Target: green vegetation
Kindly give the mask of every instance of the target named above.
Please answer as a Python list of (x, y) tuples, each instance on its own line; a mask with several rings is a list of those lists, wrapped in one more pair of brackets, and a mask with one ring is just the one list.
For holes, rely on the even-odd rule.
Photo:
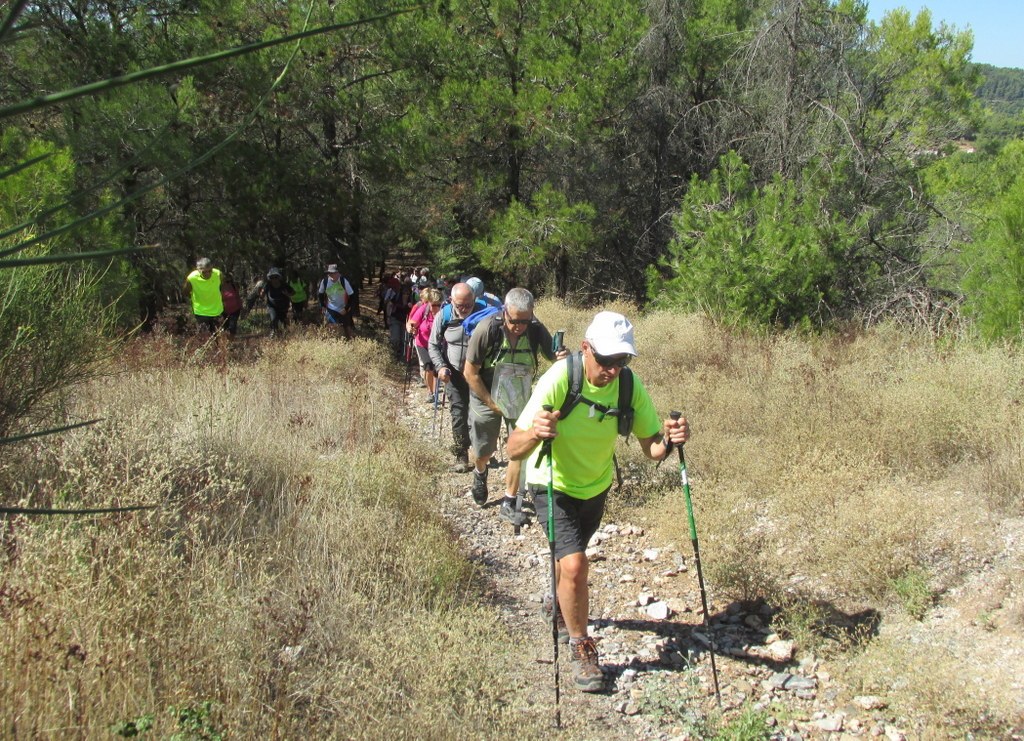
[[(150, 14), (125, 0), (72, 12), (62, 3), (16, 4), (8, 39), (0, 51), (0, 116), (6, 135), (47, 143), (75, 164), (66, 207), (49, 213), (30, 192), (24, 218), (66, 228), (102, 206), (115, 247), (159, 244), (161, 249), (132, 256), (125, 286), (146, 323), (173, 308), (182, 275), (200, 254), (250, 284), (272, 264), (312, 276), (327, 262), (339, 262), (356, 281), (396, 248), (412, 247), (448, 271), (472, 270), (498, 286), (516, 283), (581, 302), (615, 297), (700, 309), (731, 323), (818, 328), (891, 319), (936, 329), (960, 322), (965, 305), (987, 338), (1016, 336), (1020, 322), (981, 297), (974, 264), (1002, 264), (1013, 229), (990, 239), (956, 211), (937, 208), (950, 193), (927, 177), (927, 169), (958, 140), (979, 132), (985, 156), (995, 155), (1014, 132), (996, 121), (993, 99), (1013, 96), (1013, 74), (969, 63), (970, 35), (953, 31), (926, 12), (895, 11), (873, 24), (859, 1), (797, 0), (776, 3), (711, 0), (663, 6), (590, 0), (581, 3), (456, 2), (396, 9), (371, 0), (293, 9), (252, 0), (168, 6)], [(43, 106), (34, 97), (149, 69), (160, 73)], [(28, 150), (5, 146), (0, 152), (4, 171), (40, 169)], [(967, 243), (980, 253), (969, 266), (956, 259)], [(303, 39), (255, 48), (253, 42), (282, 40), (304, 31)]]
[[(899, 602), (914, 618), (992, 547), (994, 522), (1024, 512), (1019, 388), (1024, 382), (1017, 342), (1024, 330), (1024, 193), (1016, 76), (969, 64), (970, 37), (901, 10), (872, 25), (857, 0), (707, 1), (665, 5), (615, 2), (450, 2), (397, 9), (374, 0), (296, 7), (257, 0), (148, 4), (125, 0), (100, 4), (11, 3), (0, 14), (0, 437), (102, 416), (97, 427), (0, 446), (5, 505), (78, 507), (158, 504), (156, 511), (71, 520), (5, 519), (0, 580), (0, 698), (5, 729), (29, 737), (72, 728), (77, 735), (372, 737), (383, 724), (395, 737), (546, 737), (546, 718), (507, 689), (523, 651), (493, 640), (494, 615), (479, 606), (473, 571), (437, 516), (410, 493), (405, 471), (431, 474), (439, 463), (426, 441), (397, 428), (385, 354), (370, 341), (343, 345), (314, 336), (278, 345), (218, 371), (164, 333), (125, 341), (125, 329), (180, 311), (179, 283), (200, 254), (249, 283), (271, 264), (312, 274), (336, 260), (356, 282), (384, 255), (412, 245), (439, 265), (593, 304), (623, 296), (656, 310), (636, 317), (645, 350), (636, 366), (662, 408), (681, 398), (700, 426), (691, 458), (709, 580), (721, 592), (783, 605), (778, 628), (810, 647), (829, 639), (823, 594), (884, 606)], [(950, 685), (957, 673), (883, 639), (871, 641), (848, 669), (868, 689), (881, 681), (932, 729), (1010, 724), (1013, 711)], [(685, 686), (645, 699), (652, 713), (674, 714), (700, 734), (757, 739), (766, 729), (758, 713), (718, 720), (684, 716)], [(42, 96), (311, 29), (333, 30), (50, 103)], [(639, 487), (669, 537), (685, 542), (681, 505), (649, 471)], [(589, 314), (547, 303), (547, 322), (580, 337)], [(102, 260), (57, 262), (79, 253), (160, 247)], [(956, 519), (933, 502), (961, 490)], [(955, 152), (954, 142), (975, 134), (978, 152)]]

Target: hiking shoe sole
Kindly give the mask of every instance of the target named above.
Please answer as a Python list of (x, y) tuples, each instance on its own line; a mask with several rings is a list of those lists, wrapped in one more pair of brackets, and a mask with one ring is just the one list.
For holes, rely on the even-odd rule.
[(583, 692), (602, 692), (605, 688), (605, 679), (603, 675), (600, 677), (585, 678), (578, 676), (573, 677), (573, 682), (576, 689)]

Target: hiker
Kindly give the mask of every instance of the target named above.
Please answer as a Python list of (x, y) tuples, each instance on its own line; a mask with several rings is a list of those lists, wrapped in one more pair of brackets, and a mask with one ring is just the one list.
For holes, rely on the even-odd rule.
[[(594, 317), (581, 344), (581, 352), (555, 363), (539, 380), (508, 441), (509, 458), (527, 461), (526, 481), (534, 500), (538, 523), (548, 523), (547, 490), (550, 476), (553, 489), (557, 599), (569, 638), (574, 683), (580, 691), (601, 691), (605, 685), (594, 640), (587, 633), (589, 611), (587, 543), (599, 527), (613, 476), (613, 457), (617, 435), (632, 430), (645, 454), (653, 460), (663, 460), (672, 449), (665, 438), (679, 446), (690, 438), (686, 418), (660, 420), (646, 388), (627, 366), (636, 353), (631, 322), (620, 314), (603, 310)], [(570, 409), (565, 402), (573, 400), (570, 366), (581, 371), (577, 378), (580, 395)], [(551, 460), (540, 461), (544, 441), (550, 441)], [(620, 388), (633, 387), (628, 399), (620, 397)], [(543, 410), (549, 404), (553, 412)]]
[(472, 288), (476, 300), (481, 301), (486, 305), (501, 308), (502, 304), (501, 300), (493, 294), (484, 290), (484, 284), (482, 280), (476, 277), (468, 277), (465, 282)]
[(302, 321), (305, 309), (308, 299), (307, 287), (305, 281), (301, 278), (299, 274), (292, 272), (287, 283), (293, 292), (291, 298), (292, 315), (296, 323)]
[[(470, 390), (469, 417), (470, 436), (475, 456), (474, 478), (471, 491), (475, 502), (482, 506), (488, 499), (487, 479), (488, 464), (497, 447), (502, 424), (511, 429), (530, 396), (531, 387), (538, 368), (537, 357), (539, 351), (549, 360), (555, 361), (550, 333), (534, 316), (534, 297), (526, 288), (513, 288), (506, 294), (503, 310), (494, 309), (494, 313), (480, 321), (474, 329), (468, 345), (464, 372)], [(505, 473), (505, 491), (498, 516), (516, 526), (523, 524), (523, 516), (516, 508), (522, 462), (518, 460), (510, 460)], [(563, 349), (557, 357), (565, 357), (569, 353)]]
[(440, 311), (442, 304), (441, 292), (434, 288), (425, 288), (421, 293), (421, 302), (414, 307), (409, 316), (406, 327), (407, 332), (414, 337), (414, 345), (419, 362), (420, 376), (429, 393), (427, 399), (428, 403), (434, 403), (436, 391), (436, 376), (435, 369), (429, 354), (429, 339), (434, 320)]
[(397, 295), (402, 285), (405, 275), (399, 271), (389, 276), (381, 285), (379, 289), (380, 307), (379, 305), (378, 315), (383, 315), (383, 325), (385, 330), (390, 330), (390, 312), (393, 300)]
[(389, 305), (388, 314), (389, 334), (391, 346), (396, 358), (400, 361), (405, 361), (404, 351), (407, 338), (405, 331), (405, 325), (413, 306), (416, 302), (414, 298), (414, 288), (411, 276), (405, 276), (398, 291), (389, 294)]
[(241, 292), (236, 283), (232, 273), (228, 272), (223, 276), (220, 290), (223, 304), (223, 327), (230, 338), (234, 338), (237, 332), (237, 325), (243, 309), (243, 303)]
[(326, 324), (339, 328), (346, 339), (352, 339), (354, 334), (354, 322), (351, 305), (353, 290), (347, 278), (342, 277), (337, 264), (329, 264), (326, 269), (326, 277), (321, 280), (318, 287), (318, 298)]
[(266, 302), (270, 327), (270, 336), (275, 337), (282, 330), (288, 326), (288, 313), (291, 306), (293, 292), (286, 282), (280, 268), (273, 267), (268, 270), (265, 279), (258, 284), (248, 299), (249, 310), (258, 298), (263, 298)]
[(188, 274), (183, 285), (183, 294), (190, 300), (193, 313), (198, 327), (207, 330), (211, 335), (217, 333), (222, 326), (224, 309), (221, 291), (222, 274), (220, 270), (212, 267), (211, 261), (204, 257), (196, 261), (194, 270)]
[(466, 473), (472, 469), (468, 461), (469, 436), (468, 425), (469, 388), (463, 370), (467, 344), (462, 321), (483, 305), (476, 302), (471, 287), (464, 283), (458, 283), (452, 286), (450, 303), (444, 305), (440, 315), (435, 317), (428, 346), (430, 358), (437, 371), (438, 380), (446, 384), (446, 393), (450, 403), (453, 443), (452, 450), (455, 460), (450, 470), (457, 473)]

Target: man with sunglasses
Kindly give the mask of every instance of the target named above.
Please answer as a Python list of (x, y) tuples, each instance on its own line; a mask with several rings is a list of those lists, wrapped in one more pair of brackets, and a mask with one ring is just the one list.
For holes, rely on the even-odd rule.
[[(516, 287), (506, 294), (502, 310), (481, 321), (474, 331), (469, 343), (464, 371), (470, 391), (469, 416), (470, 438), (476, 458), (472, 488), (473, 500), (482, 507), (488, 499), (487, 476), (489, 462), (496, 449), (502, 423), (512, 427), (529, 398), (537, 367), (537, 355), (540, 350), (548, 360), (555, 361), (550, 333), (534, 316), (534, 297), (527, 289)], [(515, 507), (521, 471), (521, 461), (510, 461), (505, 473), (505, 494), (498, 516), (516, 526), (523, 524), (523, 516)], [(565, 357), (567, 352), (562, 350), (557, 357)]]
[(445, 390), (450, 404), (455, 461), (450, 470), (459, 473), (466, 473), (472, 468), (468, 461), (468, 449), (470, 445), (468, 421), (469, 388), (463, 370), (468, 342), (462, 324), (463, 320), (483, 306), (476, 301), (471, 287), (464, 283), (457, 283), (452, 288), (450, 305), (444, 307), (433, 323), (428, 345), (429, 355), (436, 369), (438, 380), (446, 384)]
[[(619, 428), (617, 414), (608, 412), (619, 405), (619, 378), (628, 362), (636, 355), (632, 325), (622, 314), (600, 311), (587, 330), (577, 362), (582, 362), (582, 401), (563, 421), (560, 410), (571, 388), (566, 360), (557, 362), (540, 378), (508, 441), (510, 459), (528, 459), (526, 480), (534, 499), (539, 524), (546, 525), (548, 516), (546, 494), (550, 475), (553, 489), (557, 599), (569, 638), (574, 683), (581, 691), (601, 691), (605, 685), (594, 640), (588, 634), (589, 605), (587, 544), (599, 526), (613, 478), (613, 456)], [(660, 419), (646, 388), (634, 374), (632, 388), (633, 431), (646, 455), (653, 460), (664, 459), (671, 449), (668, 440), (677, 445), (685, 443), (690, 435), (687, 420)], [(544, 441), (551, 440), (550, 474), (547, 462), (539, 463)]]

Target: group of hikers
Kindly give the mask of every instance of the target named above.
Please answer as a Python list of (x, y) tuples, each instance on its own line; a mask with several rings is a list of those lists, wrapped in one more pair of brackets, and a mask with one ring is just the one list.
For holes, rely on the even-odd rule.
[[(520, 286), (507, 291), (503, 301), (485, 292), (483, 282), (472, 277), (451, 286), (449, 296), (430, 286), (421, 291), (421, 301), (409, 310), (405, 324), (431, 402), (436, 403), (442, 388), (451, 407), (453, 473), (473, 473), (469, 490), (475, 503), (483, 507), (489, 501), (488, 465), (496, 451), (503, 426), (508, 432), (508, 458), (498, 516), (518, 528), (527, 521), (521, 505), (525, 496), (532, 498), (538, 524), (548, 523), (558, 604), (546, 598), (542, 610), (548, 623), (556, 622), (558, 642), (569, 644), (574, 686), (585, 692), (603, 691), (604, 680), (594, 639), (587, 632), (589, 609), (587, 546), (602, 520), (605, 502), (614, 479), (614, 452), (617, 436), (634, 434), (646, 456), (661, 461), (690, 438), (686, 418), (660, 418), (644, 385), (628, 366), (636, 351), (632, 324), (620, 313), (602, 311), (593, 318), (577, 351), (571, 353), (535, 316), (533, 294)], [(535, 383), (540, 354), (553, 364)]]
[[(239, 319), (262, 299), (266, 304), (271, 336), (277, 336), (293, 320), (297, 322), (305, 320), (310, 288), (297, 273), (286, 274), (273, 266), (243, 299), (241, 290), (233, 275), (214, 268), (209, 258), (204, 257), (196, 260), (195, 269), (188, 274), (182, 288), (184, 295), (189, 300), (198, 327), (212, 334), (234, 337), (237, 332)], [(323, 320), (327, 325), (334, 327), (348, 340), (354, 336), (354, 316), (358, 311), (357, 295), (350, 282), (341, 273), (337, 264), (330, 264), (315, 287)]]
[[(646, 457), (660, 462), (689, 439), (688, 421), (673, 414), (661, 419), (641, 379), (627, 366), (637, 354), (632, 323), (620, 313), (601, 311), (595, 315), (574, 353), (562, 344), (562, 332), (552, 333), (536, 318), (534, 296), (526, 288), (514, 287), (501, 299), (485, 291), (482, 280), (468, 276), (449, 286), (443, 276), (434, 281), (426, 269), (397, 273), (381, 285), (379, 308), (397, 357), (411, 363), (413, 350), (429, 400), (436, 405), (442, 390), (449, 404), (453, 442), (451, 472), (472, 475), (469, 492), (480, 507), (489, 502), (488, 471), (504, 426), (508, 456), (498, 517), (518, 528), (528, 522), (521, 503), (531, 497), (538, 523), (547, 531), (552, 557), (552, 592), (541, 606), (555, 642), (569, 645), (573, 685), (584, 692), (602, 691), (605, 685), (595, 642), (588, 634), (589, 599), (587, 546), (600, 524), (614, 476), (614, 453), (617, 436), (635, 435)], [(223, 276), (204, 257), (185, 281), (197, 323), (213, 332), (235, 326), (241, 307), (230, 274)], [(351, 337), (352, 287), (332, 263), (317, 288), (325, 320)], [(255, 295), (266, 298), (272, 323), (284, 321), (289, 307), (298, 301), (294, 286), (279, 271), (271, 270)], [(541, 354), (553, 364), (536, 380)]]

